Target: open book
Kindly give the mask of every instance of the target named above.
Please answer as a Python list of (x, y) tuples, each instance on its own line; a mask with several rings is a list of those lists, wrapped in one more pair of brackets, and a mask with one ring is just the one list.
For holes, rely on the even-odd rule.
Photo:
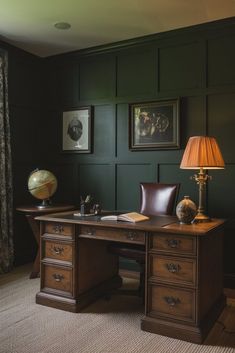
[(133, 222), (133, 223), (147, 220), (150, 218), (146, 216), (136, 212), (129, 212), (131, 213), (127, 213), (118, 215), (109, 215), (101, 217), (101, 220), (110, 221), (114, 220), (116, 221), (120, 221)]

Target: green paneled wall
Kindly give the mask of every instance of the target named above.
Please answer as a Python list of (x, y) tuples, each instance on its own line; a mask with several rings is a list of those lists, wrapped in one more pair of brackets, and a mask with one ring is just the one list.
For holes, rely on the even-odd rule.
[[(97, 158), (113, 159), (115, 155), (115, 141), (116, 137), (115, 130), (115, 105), (99, 105), (94, 108), (93, 133), (93, 147), (94, 157)], [(100, 133), (95, 133), (98, 131)]]
[(176, 164), (163, 163), (159, 165), (159, 180), (163, 182), (170, 183), (174, 182), (176, 183), (180, 183), (181, 185), (179, 192), (179, 196), (178, 199), (181, 200), (185, 195), (189, 195), (191, 199), (195, 201), (196, 202), (198, 198), (198, 187), (195, 182), (194, 184), (190, 178), (196, 171), (179, 169), (179, 165), (177, 164)]
[(235, 50), (234, 52), (235, 35), (230, 33), (225, 37), (212, 39), (208, 41), (208, 85), (211, 87), (215, 86), (230, 85), (234, 85), (235, 79)]
[(131, 210), (138, 211), (139, 207), (140, 197), (140, 187), (139, 185), (140, 181), (153, 181), (152, 170), (152, 164), (134, 164), (130, 163), (128, 164), (117, 164), (116, 169), (116, 175), (117, 183), (116, 181), (117, 195), (117, 209), (126, 211)]
[(203, 43), (199, 42), (191, 42), (178, 45), (171, 46), (164, 48), (159, 48), (159, 87), (160, 91), (168, 91), (182, 89), (188, 89), (201, 88), (203, 85), (204, 69), (205, 61), (203, 61), (204, 57)]
[[(100, 203), (104, 209), (115, 209), (115, 175), (113, 166), (108, 164), (80, 164), (79, 167), (78, 178), (78, 182), (80, 195), (84, 198), (87, 194), (91, 194), (95, 203)], [(77, 199), (77, 203), (79, 202)]]
[(115, 57), (107, 55), (108, 56), (103, 56), (93, 57), (86, 60), (82, 60), (80, 64), (80, 100), (99, 99), (106, 99), (111, 98), (115, 96)]
[(144, 46), (140, 48), (142, 49), (127, 50), (117, 55), (117, 97), (137, 96), (141, 96), (145, 95), (147, 97), (155, 94), (156, 90), (157, 74), (157, 64), (156, 48), (148, 46)]
[(223, 153), (226, 163), (234, 163), (234, 134), (235, 112), (235, 92), (228, 93), (218, 94), (208, 96), (208, 133), (211, 135), (216, 135)]

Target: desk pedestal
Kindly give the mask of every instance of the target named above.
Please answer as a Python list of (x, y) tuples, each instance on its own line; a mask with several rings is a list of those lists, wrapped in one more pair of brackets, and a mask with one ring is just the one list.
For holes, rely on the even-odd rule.
[(44, 215), (57, 212), (61, 212), (69, 210), (74, 209), (74, 206), (70, 205), (52, 205), (54, 206), (49, 206), (44, 208), (40, 208), (36, 206), (21, 206), (16, 208), (16, 210), (21, 212), (25, 214), (26, 217), (32, 231), (38, 247), (37, 253), (35, 259), (34, 258), (33, 268), (30, 275), (30, 279), (40, 277), (40, 235), (39, 222), (35, 220), (35, 217), (42, 215)]
[(213, 221), (206, 224), (196, 225), (181, 225), (176, 223), (166, 226), (167, 233), (154, 232), (149, 235), (147, 250), (147, 278), (146, 315), (141, 324), (141, 328), (146, 331), (160, 334), (192, 342), (199, 343), (203, 342), (225, 305), (225, 297), (223, 294), (223, 275), (222, 271), (223, 265), (222, 257), (223, 241), (223, 231), (222, 227), (218, 227), (218, 221)]
[(118, 273), (118, 257), (109, 253), (107, 248), (109, 242), (93, 239), (79, 238), (74, 236), (74, 227), (70, 225), (64, 225), (61, 229), (61, 224), (54, 225), (48, 224), (41, 226), (44, 228), (42, 237), (41, 250), (42, 248), (41, 275), (41, 290), (36, 297), (36, 303), (45, 305), (72, 312), (78, 312), (83, 308), (105, 294), (109, 293), (113, 289), (122, 286), (122, 280)]

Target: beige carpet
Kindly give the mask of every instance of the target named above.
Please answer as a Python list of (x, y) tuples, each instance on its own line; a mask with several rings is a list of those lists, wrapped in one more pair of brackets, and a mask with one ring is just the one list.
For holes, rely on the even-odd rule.
[(91, 305), (81, 313), (75, 314), (35, 304), (35, 295), (39, 289), (39, 279), (28, 279), (29, 270), (28, 265), (15, 270), (9, 274), (0, 276), (0, 353), (106, 353), (199, 353), (233, 353), (235, 349), (225, 340), (222, 345), (197, 345), (166, 337), (141, 331), (140, 326), (140, 320), (143, 315), (143, 307), (138, 297), (114, 295), (109, 302), (102, 299)]

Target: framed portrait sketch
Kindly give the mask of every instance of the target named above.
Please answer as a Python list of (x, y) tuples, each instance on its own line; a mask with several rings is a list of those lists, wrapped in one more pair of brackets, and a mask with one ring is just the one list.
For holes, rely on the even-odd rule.
[(130, 114), (129, 127), (129, 146), (131, 150), (146, 150), (169, 149), (177, 149), (180, 147), (179, 134), (179, 99), (174, 99), (174, 100), (151, 102), (152, 103), (144, 103), (130, 104), (129, 107)]
[(83, 107), (68, 111), (63, 111), (62, 124), (62, 148), (63, 152), (91, 153), (91, 128), (92, 110), (91, 106), (87, 107)]

